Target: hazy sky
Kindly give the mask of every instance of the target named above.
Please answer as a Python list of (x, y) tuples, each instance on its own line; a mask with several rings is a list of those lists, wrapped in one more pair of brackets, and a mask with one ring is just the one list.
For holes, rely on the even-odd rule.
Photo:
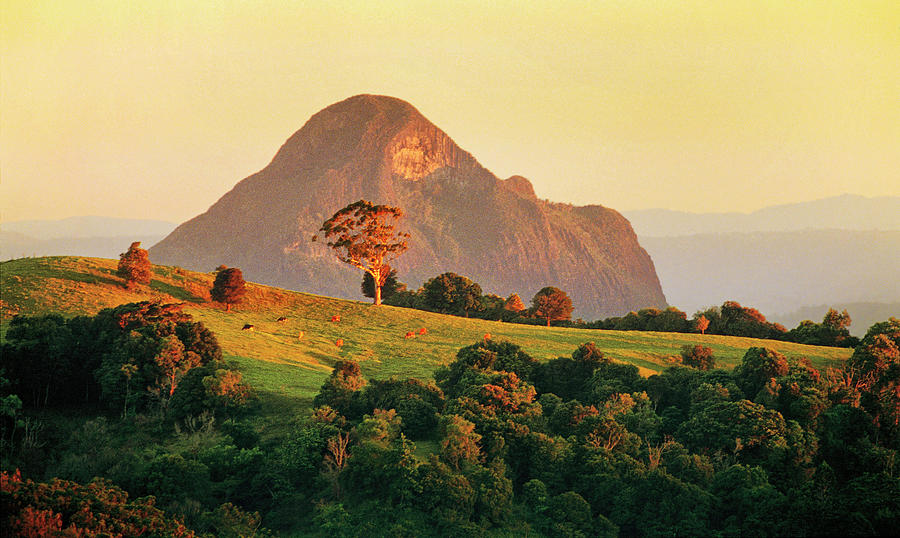
[(204, 211), (238, 181), (266, 166), (282, 143), (319, 109), (358, 93), (388, 94), (407, 100), (500, 178), (519, 173), (531, 179), (539, 197), (579, 204), (598, 203), (621, 210), (658, 207), (695, 211), (742, 211), (841, 194), (900, 195), (900, 2), (828, 1), (669, 2), (659, 1), (510, 2), (334, 1), (328, 2), (3, 0), (0, 11), (0, 211), (2, 220), (98, 215), (183, 221)]

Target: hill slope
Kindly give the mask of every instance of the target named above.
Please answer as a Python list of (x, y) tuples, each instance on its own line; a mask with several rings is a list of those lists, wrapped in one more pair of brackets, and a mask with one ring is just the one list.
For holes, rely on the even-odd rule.
[[(682, 345), (699, 343), (713, 348), (720, 367), (734, 367), (749, 346), (769, 346), (791, 357), (807, 356), (818, 366), (832, 365), (849, 357), (849, 350), (724, 336), (611, 331), (539, 327), (461, 318), (387, 306), (377, 307), (368, 304), (289, 291), (250, 283), (246, 300), (229, 314), (216, 304), (207, 302), (214, 275), (155, 265), (150, 287), (127, 291), (115, 274), (116, 260), (58, 257), (14, 260), (0, 264), (0, 287), (3, 291), (3, 303), (0, 312), (2, 335), (14, 314), (33, 315), (54, 312), (69, 316), (94, 314), (101, 309), (128, 302), (155, 300), (185, 303), (185, 310), (209, 327), (217, 336), (227, 359), (237, 363), (247, 378), (264, 396), (309, 399), (315, 394), (337, 360), (349, 358), (359, 361), (367, 377), (383, 378), (391, 376), (430, 378), (436, 367), (451, 362), (459, 348), (482, 339), (486, 335), (515, 342), (539, 360), (567, 356), (582, 343), (592, 341), (611, 358), (637, 365), (646, 376), (668, 366), (667, 357), (678, 354)], [(406, 332), (426, 328), (427, 334), (407, 339)], [(255, 325), (254, 331), (241, 330), (245, 323)], [(332, 315), (341, 315), (340, 323), (331, 323)], [(284, 324), (275, 321), (282, 316), (289, 318)], [(341, 348), (334, 344), (339, 338), (345, 342)]]
[(184, 223), (150, 250), (151, 259), (166, 264), (207, 271), (221, 264), (239, 267), (250, 280), (337, 297), (357, 297), (361, 273), (337, 261), (327, 247), (309, 240), (335, 211), (360, 199), (402, 207), (406, 215), (402, 227), (411, 233), (410, 249), (393, 264), (402, 280), (414, 288), (429, 278), (449, 270), (472, 278), (487, 291), (505, 296), (515, 292), (528, 299), (543, 286), (555, 285), (572, 295), (577, 315), (589, 319), (627, 313), (631, 309), (666, 305), (651, 259), (640, 245), (628, 221), (614, 210), (602, 207), (557, 204), (538, 199), (527, 179), (516, 176), (501, 181), (405, 101), (383, 96), (359, 95), (333, 105), (316, 114), (284, 144), (267, 167), (240, 182), (204, 213)]

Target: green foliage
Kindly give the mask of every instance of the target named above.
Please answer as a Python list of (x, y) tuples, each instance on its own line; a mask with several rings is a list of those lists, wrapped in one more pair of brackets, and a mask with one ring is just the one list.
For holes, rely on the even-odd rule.
[(482, 291), (480, 286), (466, 277), (449, 272), (430, 279), (423, 284), (423, 300), (426, 307), (433, 311), (445, 314), (462, 315), (468, 318), (469, 312), (479, 308)]
[(534, 365), (533, 377), (536, 389), (541, 393), (552, 393), (566, 400), (574, 399), (584, 401), (591, 401), (591, 378), (594, 372), (603, 365), (611, 362), (597, 349), (594, 342), (583, 344), (572, 354), (571, 358), (562, 357)]
[(701, 315), (710, 322), (706, 334), (728, 335), (758, 338), (770, 338), (777, 339), (783, 337), (786, 331), (780, 324), (768, 322), (763, 314), (753, 308), (745, 307), (734, 301), (726, 301), (720, 308), (713, 307), (694, 316), (698, 319)]
[(809, 320), (801, 321), (799, 325), (786, 334), (785, 338), (790, 341), (810, 345), (845, 347), (856, 347), (860, 339), (850, 336), (848, 328), (851, 323), (850, 317), (846, 310), (840, 313), (830, 308), (823, 318), (823, 322), (818, 324)]
[(353, 360), (337, 361), (331, 373), (312, 402), (317, 407), (326, 405), (336, 410), (339, 414), (349, 417), (358, 417), (360, 413), (358, 401), (361, 396), (361, 390), (367, 383), (366, 379), (362, 376), (359, 364)]

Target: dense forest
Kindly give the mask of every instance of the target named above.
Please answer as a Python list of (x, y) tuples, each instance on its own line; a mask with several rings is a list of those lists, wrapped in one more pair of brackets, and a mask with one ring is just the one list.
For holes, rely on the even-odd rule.
[(3, 344), (1, 496), (6, 508), (1, 525), (24, 535), (109, 534), (252, 536), (287, 534), (343, 536), (504, 535), (593, 536), (597, 535), (832, 536), (893, 534), (900, 514), (900, 483), (895, 461), (900, 443), (900, 319), (873, 325), (843, 368), (822, 371), (763, 347), (750, 348), (735, 371), (707, 369), (715, 357), (685, 349), (685, 364), (644, 379), (632, 365), (610, 361), (592, 343), (583, 344), (569, 356), (539, 363), (512, 342), (483, 340), (460, 349), (454, 361), (434, 372), (434, 379), (365, 379), (355, 361), (338, 361), (307, 412), (279, 417), (277, 426), (259, 435), (259, 404), (239, 373), (225, 365), (214, 335), (174, 305), (136, 303), (105, 310), (93, 317), (21, 316), (12, 321)]

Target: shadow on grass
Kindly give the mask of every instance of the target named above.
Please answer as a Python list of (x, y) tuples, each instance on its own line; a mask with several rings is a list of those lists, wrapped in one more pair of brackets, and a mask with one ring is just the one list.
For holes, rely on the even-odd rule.
[(107, 284), (124, 288), (123, 282), (121, 280), (98, 275), (63, 269), (58, 269), (53, 276), (57, 276), (63, 279), (90, 284)]
[(197, 304), (207, 303), (206, 299), (193, 294), (183, 288), (157, 280), (151, 281), (150, 288), (156, 291), (167, 294), (175, 298), (180, 300)]

